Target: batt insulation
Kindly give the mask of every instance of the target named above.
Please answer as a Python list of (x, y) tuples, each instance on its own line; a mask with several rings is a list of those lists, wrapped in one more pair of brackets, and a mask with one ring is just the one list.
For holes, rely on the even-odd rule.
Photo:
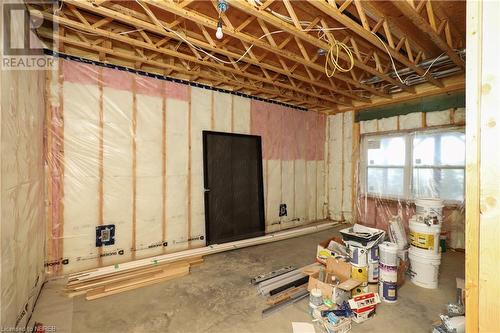
[[(270, 232), (307, 223), (325, 218), (325, 150), (326, 116), (313, 112), (304, 112), (283, 106), (139, 75), (123, 71), (62, 59), (61, 70), (51, 74), (48, 142), (50, 146), (46, 162), (49, 167), (48, 192), (50, 203), (48, 210), (47, 263), (49, 273), (62, 274), (193, 248), (205, 246), (205, 229), (202, 130), (262, 135), (266, 231)], [(102, 225), (115, 225), (115, 244), (96, 247), (96, 227)], [(287, 204), (287, 216), (279, 216), (280, 204)]]
[(354, 112), (350, 111), (333, 115), (328, 117), (328, 195), (328, 216), (335, 221), (342, 221), (353, 222), (353, 179), (353, 170), (354, 166), (353, 155), (355, 157), (353, 136), (354, 132)]
[(24, 328), (31, 313), (44, 279), (44, 242), (45, 227), (43, 145), (44, 141), (43, 132), (45, 101), (44, 91), (45, 75), (43, 71), (31, 70), (0, 70), (1, 98), (0, 114), (1, 150), (0, 162), (1, 204), (1, 216), (0, 243), (1, 247), (0, 286), (1, 293), (0, 302), (1, 315), (0, 326), (2, 328), (19, 331)]

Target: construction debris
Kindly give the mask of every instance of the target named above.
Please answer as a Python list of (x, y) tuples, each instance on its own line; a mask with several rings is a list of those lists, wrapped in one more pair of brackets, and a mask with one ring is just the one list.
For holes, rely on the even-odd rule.
[(86, 295), (86, 300), (91, 300), (96, 299), (149, 285), (174, 279), (189, 274), (191, 266), (199, 264), (203, 262), (203, 258), (200, 257), (176, 262), (152, 265), (149, 267), (141, 267), (109, 273), (105, 275), (86, 279), (83, 281), (70, 275), (65, 292), (70, 298), (79, 295)]
[(262, 274), (255, 277), (251, 279), (251, 283), (254, 285), (286, 273), (287, 273), (296, 269), (294, 266), (286, 266), (277, 270)]

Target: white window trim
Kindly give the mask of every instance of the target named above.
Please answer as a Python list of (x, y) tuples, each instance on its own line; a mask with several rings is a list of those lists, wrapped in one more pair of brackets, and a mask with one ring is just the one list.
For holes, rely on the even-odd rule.
[[(421, 165), (413, 166), (413, 140), (416, 135), (423, 134), (454, 132), (460, 132), (465, 133), (465, 128), (462, 126), (459, 127), (453, 126), (449, 127), (436, 129), (418, 129), (410, 131), (400, 131), (380, 134), (376, 133), (365, 134), (361, 135), (360, 164), (360, 189), (361, 195), (386, 200), (392, 200), (396, 201), (401, 200), (410, 202), (414, 202), (413, 194), (413, 168), (419, 168), (454, 169), (463, 169), (465, 175), (465, 166), (456, 165), (430, 166)], [(367, 191), (367, 173), (368, 169), (367, 156), (367, 143), (368, 139), (386, 138), (389, 137), (405, 137), (405, 166), (376, 166), (371, 165), (370, 167), (390, 168), (404, 168), (404, 193), (402, 197), (372, 193)], [(456, 200), (444, 200), (444, 204), (449, 205), (463, 205), (465, 200), (465, 185), (464, 188), (464, 201)]]

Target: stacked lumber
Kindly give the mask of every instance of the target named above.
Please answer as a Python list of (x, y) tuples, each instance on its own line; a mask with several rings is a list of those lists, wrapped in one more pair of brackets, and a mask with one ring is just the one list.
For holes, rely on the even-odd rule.
[(147, 266), (141, 266), (124, 270), (119, 270), (102, 275), (96, 276), (92, 275), (93, 270), (76, 273), (69, 276), (65, 292), (70, 298), (79, 295), (86, 295), (86, 300), (92, 300), (115, 294), (174, 279), (189, 274), (191, 266), (199, 264), (203, 262), (202, 257), (197, 257), (174, 262), (164, 263), (154, 263)]

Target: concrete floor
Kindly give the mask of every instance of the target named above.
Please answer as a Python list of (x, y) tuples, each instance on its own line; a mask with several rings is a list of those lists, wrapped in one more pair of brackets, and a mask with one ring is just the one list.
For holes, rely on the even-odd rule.
[[(65, 281), (61, 279), (48, 282), (43, 289), (31, 321), (39, 321), (46, 325), (54, 325), (58, 332), (142, 332), (195, 333), (200, 332), (237, 333), (292, 332), (292, 322), (311, 322), (307, 309), (308, 300), (303, 300), (262, 320), (261, 311), (266, 307), (265, 298), (256, 294), (256, 288), (249, 283), (251, 277), (286, 265), (303, 266), (314, 261), (317, 243), (332, 236), (337, 231), (331, 230), (273, 243), (207, 256), (203, 264), (193, 268), (188, 276), (167, 282), (87, 302), (83, 296), (70, 299), (60, 293)], [(436, 321), (448, 302), (455, 300), (455, 277), (464, 277), (464, 254), (449, 251), (443, 255), (440, 272), (439, 289), (429, 290), (418, 287), (408, 281), (399, 289), (399, 301), (395, 304), (379, 304), (375, 318), (361, 324), (353, 324), (352, 332), (430, 332), (431, 324)], [(322, 332), (317, 326), (316, 332)]]

